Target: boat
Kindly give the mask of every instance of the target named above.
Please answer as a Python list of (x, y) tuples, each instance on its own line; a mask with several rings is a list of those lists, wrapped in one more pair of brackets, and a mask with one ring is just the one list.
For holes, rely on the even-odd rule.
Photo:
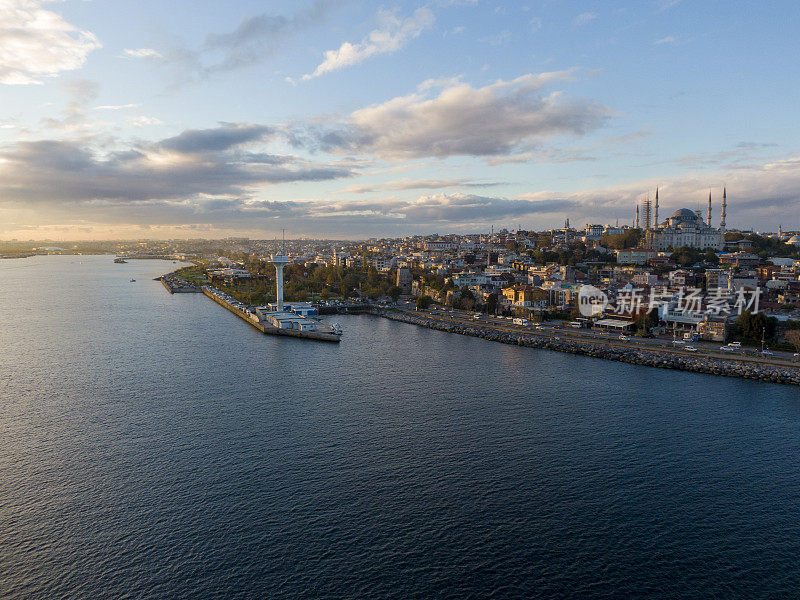
[(341, 336), (343, 332), (341, 325), (338, 323), (331, 323), (330, 326), (332, 330), (332, 332), (336, 335)]
[(130, 282), (135, 282), (136, 280), (132, 278), (131, 280), (130, 278)]
[(119, 257), (114, 259), (114, 263), (119, 264), (125, 264), (128, 262), (123, 258)]

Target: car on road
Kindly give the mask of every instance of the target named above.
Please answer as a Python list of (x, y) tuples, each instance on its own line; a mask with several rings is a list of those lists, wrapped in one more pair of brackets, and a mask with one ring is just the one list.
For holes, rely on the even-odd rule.
[(683, 340), (676, 340), (678, 339), (672, 341), (673, 346), (674, 345), (684, 345), (687, 343)]
[(729, 342), (728, 346), (729, 346), (735, 349), (741, 349), (742, 345), (741, 342), (735, 341), (733, 342)]
[(721, 346), (720, 349), (721, 351), (728, 352), (733, 352), (737, 350), (737, 348), (729, 345), (725, 345), (727, 346)]
[(764, 356), (772, 356), (776, 355), (771, 351), (767, 349), (765, 349), (761, 351), (761, 355)]
[(697, 348), (693, 346), (686, 346), (685, 349), (686, 351), (691, 352), (698, 352), (698, 348)]
[(630, 337), (626, 336), (621, 334), (620, 336), (619, 334), (619, 340), (624, 341), (630, 341)]

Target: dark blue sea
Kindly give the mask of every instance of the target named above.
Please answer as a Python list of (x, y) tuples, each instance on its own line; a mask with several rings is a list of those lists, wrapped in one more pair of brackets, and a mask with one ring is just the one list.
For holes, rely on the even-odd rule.
[(336, 317), (346, 330), (341, 345), (265, 336), (201, 295), (170, 295), (153, 277), (179, 266), (155, 260), (114, 265), (111, 257), (60, 256), (0, 261), (0, 597), (4, 599), (256, 599), (795, 598), (800, 594), (800, 392), (799, 388), (643, 367), (493, 343), (365, 316)]

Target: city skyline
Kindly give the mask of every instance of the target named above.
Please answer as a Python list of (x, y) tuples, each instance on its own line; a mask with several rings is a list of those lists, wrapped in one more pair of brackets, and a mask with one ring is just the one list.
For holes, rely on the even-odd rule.
[(546, 230), (564, 223), (631, 223), (635, 204), (658, 186), (664, 216), (680, 208), (704, 209), (710, 188), (718, 211), (723, 185), (729, 190), (729, 228), (799, 229), (800, 177), (795, 113), (796, 43), (790, 32), (799, 11), (786, 1), (755, 9), (745, 3), (710, 4), (675, 1), (558, 4), (441, 0), (374, 5), (366, 2), (253, 2), (199, 7), (195, 4), (6, 0), (0, 4), (0, 85), (3, 111), (0, 138), (0, 239), (214, 238), (239, 235), (267, 240), (285, 228), (294, 236), (350, 239), (435, 233), (475, 233), (498, 227)]

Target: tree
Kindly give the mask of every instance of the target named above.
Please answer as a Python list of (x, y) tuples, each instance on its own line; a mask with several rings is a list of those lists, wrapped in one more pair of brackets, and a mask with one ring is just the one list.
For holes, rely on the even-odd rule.
[(659, 319), (656, 311), (650, 311), (639, 318), (635, 321), (636, 329), (638, 335), (645, 335), (650, 333), (651, 328), (655, 327), (658, 323)]
[(433, 303), (433, 299), (429, 296), (425, 295), (422, 295), (417, 298), (416, 306), (418, 310), (425, 310)]
[(796, 352), (800, 352), (800, 329), (793, 329), (786, 332), (784, 336), (786, 341), (794, 346)]
[(489, 314), (495, 313), (498, 305), (498, 298), (497, 293), (492, 293), (487, 297), (486, 308)]
[(394, 302), (397, 302), (402, 292), (402, 289), (398, 286), (394, 286), (390, 287), (388, 291), (388, 295), (391, 297)]
[(687, 247), (680, 247), (682, 248), (675, 249), (670, 258), (672, 262), (684, 267), (698, 263), (702, 257), (698, 249)]
[(620, 249), (634, 248), (638, 245), (642, 235), (641, 229), (631, 229), (619, 235), (606, 235), (601, 237), (601, 245), (607, 248)]
[(754, 343), (759, 343), (763, 337), (767, 340), (771, 340), (774, 336), (777, 325), (777, 319), (773, 317), (767, 317), (762, 313), (752, 313), (749, 311), (744, 311), (735, 321), (733, 329), (734, 336), (742, 341)]

